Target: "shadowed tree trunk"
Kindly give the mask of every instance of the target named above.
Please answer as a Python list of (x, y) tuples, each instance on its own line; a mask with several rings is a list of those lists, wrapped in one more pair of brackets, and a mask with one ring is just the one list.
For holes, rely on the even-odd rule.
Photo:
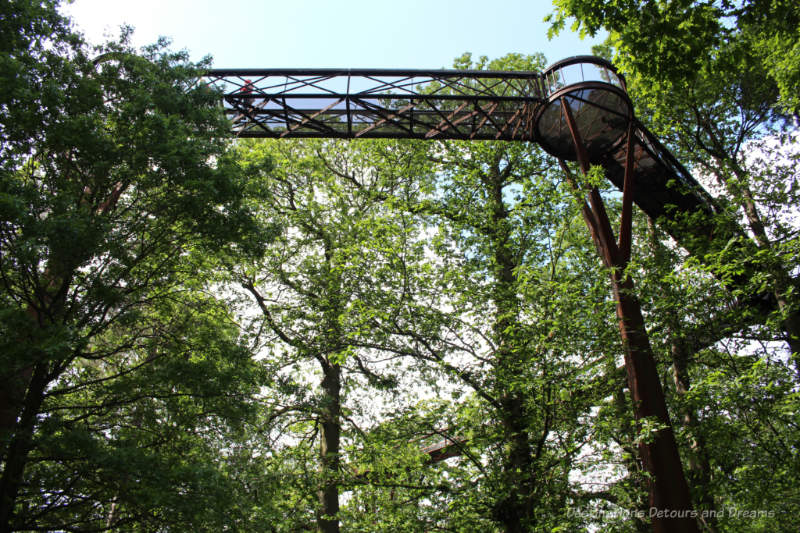
[(41, 362), (34, 365), (19, 419), (13, 429), (13, 435), (10, 440), (4, 460), (4, 467), (0, 483), (0, 531), (4, 532), (11, 531), (17, 496), (20, 487), (28, 456), (33, 446), (33, 435), (36, 425), (36, 418), (43, 402), (47, 385), (49, 381), (47, 363)]
[(320, 462), (322, 473), (322, 484), (318, 494), (319, 505), (318, 530), (322, 533), (338, 533), (340, 529), (338, 516), (339, 508), (339, 479), (340, 467), (341, 401), (340, 397), (341, 387), (341, 371), (339, 365), (328, 362), (323, 367), (324, 376), (321, 384), (323, 392), (323, 404), (321, 408), (320, 421), (321, 430), (320, 441)]

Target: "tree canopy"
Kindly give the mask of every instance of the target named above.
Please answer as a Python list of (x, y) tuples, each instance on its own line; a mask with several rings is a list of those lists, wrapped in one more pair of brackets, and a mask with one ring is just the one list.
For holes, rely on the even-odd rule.
[(163, 41), (138, 52), (129, 47), (127, 30), (119, 40), (91, 50), (47, 1), (4, 3), (3, 59), (4, 79), (2, 98), (0, 184), (3, 388), (0, 400), (3, 466), (0, 482), (0, 530), (116, 529), (132, 523), (145, 530), (151, 520), (189, 524), (205, 519), (177, 493), (193, 494), (200, 501), (214, 501), (216, 471), (185, 460), (194, 453), (210, 458), (215, 446), (201, 437), (233, 432), (246, 414), (261, 376), (223, 303), (208, 293), (209, 278), (197, 274), (212, 271), (212, 256), (225, 248), (237, 253), (251, 252), (260, 227), (243, 201), (246, 184), (236, 162), (228, 157), (227, 125), (216, 107), (217, 95), (195, 83), (203, 65), (189, 64), (184, 53), (170, 52)]
[[(798, 190), (798, 8), (791, 2), (744, 2), (555, 0), (551, 28), (610, 33), (599, 53), (611, 57), (625, 75), (637, 115), (710, 191), (721, 208), (713, 221), (735, 230), (694, 258), (667, 237), (665, 222), (634, 212), (632, 256), (623, 265), (603, 263), (584, 225), (586, 189), (603, 202), (612, 221), (625, 208), (597, 167), (581, 175), (531, 143), (379, 140), (233, 140), (215, 89), (199, 82), (209, 62), (193, 63), (165, 41), (134, 50), (127, 28), (117, 40), (91, 48), (59, 13), (57, 1), (14, 0), (0, 5), (0, 475), (0, 531), (504, 531), (651, 531), (654, 471), (648, 448), (670, 431), (686, 477), (697, 530), (716, 532), (794, 531), (798, 509), (800, 336)], [(643, 416), (626, 371), (632, 341), (620, 337), (628, 316), (614, 314), (619, 303), (636, 301), (640, 329), (666, 406), (663, 416)], [(453, 62), (460, 69), (543, 70), (545, 56), (514, 54), (495, 59), (464, 54)]]

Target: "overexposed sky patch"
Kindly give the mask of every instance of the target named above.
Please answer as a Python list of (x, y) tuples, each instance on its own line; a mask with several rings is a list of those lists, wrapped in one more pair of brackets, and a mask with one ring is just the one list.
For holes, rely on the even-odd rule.
[(466, 52), (495, 58), (510, 52), (529, 53), (544, 52), (550, 62), (574, 55), (587, 54), (600, 39), (581, 41), (576, 35), (567, 33), (549, 42), (546, 37), (547, 25), (542, 19), (553, 9), (549, 0), (497, 0), (490, 2), (479, 0), (405, 0), (399, 3), (380, 0), (226, 0), (136, 0), (76, 0), (62, 9), (93, 42), (99, 42), (106, 35), (116, 36), (122, 23), (136, 27), (135, 45), (152, 43), (160, 36), (171, 37), (175, 48), (189, 50), (195, 60), (212, 54), (217, 68), (254, 67), (289, 68), (293, 67), (408, 68), (448, 68), (455, 58)]

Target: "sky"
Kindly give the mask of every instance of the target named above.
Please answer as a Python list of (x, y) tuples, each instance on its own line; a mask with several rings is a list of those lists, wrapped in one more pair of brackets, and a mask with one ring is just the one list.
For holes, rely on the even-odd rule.
[(117, 36), (121, 24), (135, 27), (134, 44), (141, 45), (152, 43), (160, 36), (172, 38), (174, 49), (187, 49), (194, 61), (211, 54), (215, 68), (408, 68), (434, 69), (451, 67), (454, 59), (465, 52), (471, 52), (475, 58), (485, 54), (491, 59), (513, 52), (528, 54), (542, 51), (550, 63), (570, 56), (591, 53), (591, 46), (600, 42), (601, 38), (580, 40), (577, 35), (567, 31), (552, 40), (547, 39), (548, 24), (542, 21), (552, 9), (550, 0), (312, 0), (77, 0), (63, 9), (92, 42), (100, 42), (104, 35)]

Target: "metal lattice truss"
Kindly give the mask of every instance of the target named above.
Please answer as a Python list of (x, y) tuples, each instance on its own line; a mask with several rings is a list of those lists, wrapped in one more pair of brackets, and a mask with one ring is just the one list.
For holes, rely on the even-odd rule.
[(240, 137), (414, 138), (421, 139), (506, 140), (531, 140), (534, 113), (543, 100), (542, 75), (537, 72), (505, 72), (449, 70), (423, 71), (417, 70), (238, 69), (210, 71), (205, 81), (222, 91), (225, 112), (232, 121), (235, 133)]
[[(239, 137), (282, 138), (388, 138), (532, 141), (559, 159), (576, 161), (581, 148), (592, 163), (604, 166), (608, 179), (622, 190), (626, 166), (631, 165), (636, 184), (633, 201), (655, 220), (663, 217), (674, 220), (691, 213), (714, 213), (714, 201), (663, 145), (634, 116), (624, 81), (609, 63), (599, 58), (580, 56), (558, 62), (543, 72), (507, 71), (354, 69), (219, 69), (208, 72), (202, 82), (221, 92), (223, 109), (231, 121), (234, 134)], [(697, 227), (691, 231), (707, 240), (711, 227)], [(682, 241), (684, 236), (670, 229), (676, 239)], [(574, 119), (570, 129), (567, 114)]]

